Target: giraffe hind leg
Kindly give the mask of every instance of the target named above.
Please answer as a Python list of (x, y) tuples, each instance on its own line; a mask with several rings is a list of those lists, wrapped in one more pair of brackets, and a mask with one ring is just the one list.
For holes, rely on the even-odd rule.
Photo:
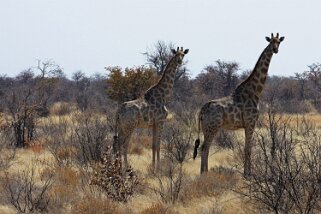
[(210, 146), (218, 129), (217, 128), (215, 129), (211, 129), (211, 131), (209, 132), (204, 133), (204, 141), (201, 147), (201, 168), (200, 170), (201, 174), (208, 171), (208, 158)]

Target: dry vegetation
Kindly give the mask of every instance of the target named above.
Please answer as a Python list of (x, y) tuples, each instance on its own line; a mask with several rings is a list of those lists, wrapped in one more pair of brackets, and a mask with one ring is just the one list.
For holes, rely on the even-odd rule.
[[(260, 173), (260, 176), (255, 176), (250, 180), (244, 180), (241, 173), (242, 169), (242, 158), (243, 132), (224, 133), (216, 140), (227, 140), (218, 146), (213, 146), (209, 161), (211, 169), (206, 175), (199, 176), (200, 159), (191, 160), (192, 143), (194, 136), (192, 129), (184, 126), (180, 126), (176, 118), (169, 122), (169, 126), (164, 130), (161, 166), (160, 170), (156, 171), (151, 168), (151, 137), (148, 130), (137, 130), (131, 140), (129, 157), (135, 176), (129, 191), (124, 195), (114, 186), (111, 193), (110, 183), (116, 181), (111, 177), (116, 176), (120, 179), (123, 174), (112, 174), (120, 171), (116, 168), (111, 168), (112, 154), (107, 152), (104, 157), (105, 162), (98, 163), (102, 153), (111, 140), (111, 134), (101, 135), (102, 129), (109, 130), (107, 123), (103, 116), (77, 112), (70, 114), (57, 114), (39, 120), (39, 138), (24, 149), (15, 150), (11, 147), (1, 148), (1, 159), (10, 150), (12, 157), (4, 159), (1, 170), (1, 201), (0, 209), (1, 213), (14, 213), (19, 212), (26, 213), (37, 212), (60, 213), (255, 213), (259, 210), (264, 210), (270, 212), (284, 212), (288, 211), (307, 213), (309, 209), (319, 210), (319, 198), (315, 196), (315, 192), (319, 192), (319, 187), (312, 188), (314, 184), (313, 179), (317, 182), (319, 170), (302, 171), (298, 169), (314, 166), (318, 167), (320, 163), (320, 154), (311, 151), (319, 151), (320, 137), (319, 133), (321, 116), (317, 114), (295, 115), (263, 115), (255, 137), (256, 144), (254, 159), (254, 173)], [(289, 185), (298, 185), (287, 180), (289, 175), (298, 176), (290, 178), (296, 182), (302, 182), (307, 173), (314, 174), (308, 178), (310, 183), (305, 182), (305, 191), (301, 190), (299, 185), (290, 190)], [(279, 144), (275, 149), (275, 156), (280, 161), (274, 162), (270, 159), (272, 139), (277, 139)], [(277, 197), (278, 190), (274, 184), (281, 179), (283, 182), (283, 194)], [(105, 186), (97, 179), (92, 179), (101, 172), (105, 172)], [(287, 172), (282, 157), (288, 157), (293, 161)], [(291, 201), (295, 189), (304, 202)], [(283, 206), (271, 206), (269, 198), (273, 198), (282, 202)], [(265, 199), (263, 189), (269, 187), (274, 189)], [(291, 140), (291, 150), (286, 150), (282, 143)], [(128, 185), (130, 180), (119, 180), (117, 184)], [(90, 153), (84, 152), (83, 147), (89, 145), (93, 146), (86, 149)], [(275, 130), (275, 136), (271, 138), (271, 129)], [(130, 171), (123, 179), (129, 179)], [(271, 167), (267, 172), (263, 166)], [(93, 148), (99, 147), (99, 152)], [(283, 127), (288, 128), (285, 133)], [(82, 135), (87, 132), (86, 138)], [(287, 173), (285, 177), (281, 172)], [(314, 201), (309, 202), (311, 197)]]
[(197, 129), (196, 116), (199, 108), (206, 101), (228, 95), (232, 92), (238, 83), (248, 76), (247, 70), (241, 74), (238, 63), (218, 60), (213, 64), (208, 66), (193, 80), (188, 76), (186, 62), (178, 69), (173, 91), (173, 98), (167, 107), (172, 114), (163, 131), (161, 141), (161, 166), (156, 172), (151, 166), (151, 131), (139, 129), (134, 132), (129, 145), (129, 161), (132, 168), (122, 169), (117, 154), (111, 153), (109, 149), (113, 141), (115, 118), (115, 110), (122, 101), (136, 98), (154, 82), (158, 79), (170, 57), (170, 48), (174, 45), (158, 42), (155, 51), (145, 53), (149, 67), (136, 67), (132, 68), (108, 67), (109, 76), (99, 75), (88, 77), (81, 71), (75, 72), (70, 80), (65, 77), (60, 67), (51, 61), (39, 61), (38, 66), (23, 71), (15, 78), (0, 76), (0, 213), (113, 213), (118, 214), (136, 213), (203, 214), (236, 213), (321, 213), (320, 195), (321, 189), (321, 114), (321, 64), (312, 64), (309, 71), (295, 74), (295, 77), (269, 77), (260, 104), (262, 114), (256, 128), (254, 136), (253, 161), (253, 176), (247, 180), (242, 177), (244, 135), (243, 130), (219, 133), (211, 148), (209, 158), (210, 171), (200, 177), (200, 158), (192, 160), (192, 152)]

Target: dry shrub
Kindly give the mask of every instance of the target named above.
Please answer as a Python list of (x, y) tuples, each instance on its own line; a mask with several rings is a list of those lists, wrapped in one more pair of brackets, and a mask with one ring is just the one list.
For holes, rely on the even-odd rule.
[(51, 106), (49, 111), (50, 113), (50, 115), (58, 115), (60, 116), (70, 114), (71, 112), (76, 110), (76, 106), (74, 104), (65, 102), (57, 102), (55, 103)]
[(30, 140), (32, 141), (27, 141), (26, 144), (31, 151), (37, 154), (38, 154), (44, 151), (44, 142), (43, 142), (40, 140)]
[(293, 130), (289, 124), (279, 119), (282, 116), (276, 115), (274, 111), (269, 111), (268, 123), (269, 125), (255, 132), (254, 137), (255, 145), (252, 157), (252, 173), (250, 179), (244, 182), (238, 191), (245, 199), (251, 201), (256, 209), (264, 212), (285, 213), (320, 213), (321, 186), (320, 184), (321, 176), (321, 136), (319, 132), (313, 128), (308, 128), (309, 133), (301, 136), (294, 135), (297, 131)]
[(52, 120), (45, 123), (41, 129), (45, 138), (52, 142), (48, 147), (49, 150), (53, 155), (60, 166), (76, 164), (82, 165), (91, 164), (100, 160), (103, 151), (107, 143), (106, 143), (109, 136), (108, 125), (105, 118), (101, 115), (88, 112), (86, 113), (78, 113), (74, 114), (67, 119), (64, 117), (59, 116), (57, 121)]
[(74, 214), (86, 214), (90, 213), (109, 214), (119, 214), (121, 213), (117, 205), (111, 201), (105, 198), (101, 197), (95, 198), (96, 197), (92, 197), (88, 196), (90, 197), (85, 197), (73, 204), (71, 213)]
[(139, 142), (140, 139), (139, 138), (135, 139), (131, 140), (131, 141), (128, 146), (128, 154), (134, 154), (141, 155), (143, 152), (144, 147), (141, 142)]
[(68, 145), (64, 147), (57, 147), (56, 150), (51, 150), (54, 155), (55, 158), (58, 164), (58, 165), (63, 166), (69, 166), (71, 165), (73, 160), (76, 156), (77, 152), (76, 148), (73, 146), (68, 146)]
[(235, 142), (236, 138), (236, 136), (235, 132), (225, 131), (227, 130), (221, 130), (215, 138), (215, 145), (217, 145), (222, 148), (232, 148), (234, 147), (233, 142)]
[(222, 167), (216, 167), (218, 168), (213, 168), (208, 172), (202, 175), (194, 180), (190, 181), (190, 184), (187, 184), (184, 190), (182, 195), (181, 200), (186, 202), (191, 200), (195, 198), (199, 198), (209, 196), (209, 197), (214, 196), (218, 196), (231, 189), (236, 185), (237, 181), (237, 177), (235, 171), (231, 169)]
[(105, 149), (107, 144), (108, 132), (108, 126), (105, 118), (100, 115), (88, 112), (87, 113), (77, 114), (73, 119), (73, 124), (71, 138), (71, 144), (77, 148), (77, 154), (76, 159), (78, 164), (82, 165), (87, 164), (91, 164), (100, 160), (102, 156), (102, 154)]
[(156, 203), (158, 204), (153, 204), (152, 206), (145, 209), (140, 213), (142, 214), (178, 214), (178, 212), (171, 211), (168, 207), (161, 203)]
[(163, 203), (176, 203), (180, 197), (182, 191), (186, 185), (187, 176), (183, 168), (183, 166), (188, 156), (191, 145), (192, 139), (192, 132), (184, 127), (180, 126), (180, 122), (176, 120), (172, 120), (168, 125), (170, 126), (165, 126), (162, 133), (163, 147), (162, 153), (164, 154), (156, 170), (150, 167), (148, 170), (149, 175), (157, 181), (157, 185), (151, 188), (155, 194), (159, 196)]
[(44, 169), (41, 175), (41, 177), (47, 177), (51, 175), (54, 175), (55, 182), (51, 189), (49, 193), (51, 199), (51, 203), (50, 210), (57, 212), (60, 212), (64, 207), (66, 205), (73, 202), (78, 200), (78, 194), (75, 193), (78, 191), (78, 187), (80, 183), (79, 173), (73, 168), (68, 166), (62, 167), (57, 166), (59, 167), (48, 167)]
[(311, 102), (306, 100), (307, 101), (303, 101), (292, 99), (294, 100), (286, 101), (279, 101), (279, 106), (277, 106), (279, 111), (281, 112), (292, 113), (304, 113), (313, 112), (317, 112), (315, 108)]
[(40, 182), (37, 182), (36, 179), (35, 169), (36, 165), (35, 164), (18, 173), (14, 175), (10, 175), (9, 173), (5, 173), (5, 177), (2, 182), (3, 186), (5, 199), (14, 206), (19, 213), (29, 213), (48, 212), (48, 208), (50, 200), (50, 197), (49, 193), (52, 187), (54, 181), (53, 176), (49, 176), (40, 180)]
[(138, 154), (138, 155), (142, 154), (144, 148), (147, 149), (151, 149), (152, 147), (152, 136), (147, 135), (140, 130), (137, 134), (136, 136), (136, 134), (131, 137), (131, 140), (128, 146), (128, 153), (131, 154)]
[(100, 163), (95, 170), (95, 172), (91, 184), (96, 185), (102, 188), (106, 193), (108, 198), (116, 201), (127, 202), (129, 198), (133, 195), (137, 186), (139, 182), (138, 178), (135, 172), (129, 167), (125, 169), (122, 168), (120, 156), (113, 153), (113, 149), (109, 146), (108, 146), (106, 151), (104, 152)]
[(180, 198), (182, 191), (187, 184), (187, 176), (183, 168), (183, 163), (179, 163), (173, 156), (165, 156), (161, 161), (159, 166), (156, 171), (151, 165), (148, 169), (149, 176), (157, 181), (156, 184), (149, 188), (155, 193), (155, 194), (159, 196), (162, 202), (167, 203), (176, 203), (179, 198)]
[(56, 171), (56, 178), (58, 182), (64, 185), (73, 186), (77, 186), (79, 183), (79, 177), (78, 172), (74, 169), (70, 167), (58, 167), (60, 168), (56, 168), (55, 173)]

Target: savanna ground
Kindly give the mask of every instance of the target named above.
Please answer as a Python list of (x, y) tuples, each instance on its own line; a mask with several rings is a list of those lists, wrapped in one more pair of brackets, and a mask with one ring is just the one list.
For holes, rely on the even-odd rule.
[[(297, 211), (300, 207), (291, 202), (289, 207), (282, 208), (277, 204), (268, 205), (255, 190), (257, 184), (242, 178), (242, 148), (244, 140), (243, 130), (224, 133), (218, 138), (211, 148), (209, 159), (210, 171), (200, 177), (200, 153), (196, 160), (192, 159), (193, 146), (196, 134), (195, 118), (178, 118), (174, 116), (167, 124), (162, 139), (162, 146), (161, 153), (162, 157), (160, 170), (156, 173), (151, 166), (151, 134), (146, 130), (137, 130), (132, 137), (129, 150), (129, 160), (137, 178), (138, 184), (133, 185), (133, 195), (129, 194), (122, 202), (110, 196), (98, 185), (93, 185), (92, 181), (102, 153), (101, 149), (112, 143), (112, 121), (108, 121), (105, 114), (87, 114), (74, 110), (65, 114), (61, 115), (52, 110), (49, 117), (39, 119), (37, 126), (38, 137), (36, 141), (30, 142), (26, 148), (17, 149), (12, 153), (9, 148), (1, 148), (1, 159), (9, 163), (1, 169), (0, 213), (35, 212), (60, 213), (259, 213), (274, 212), (278, 209), (285, 214), (287, 209)], [(260, 150), (264, 138), (279, 138), (280, 142), (291, 135), (299, 145), (308, 142), (309, 137), (320, 136), (319, 132), (321, 128), (321, 115), (317, 113), (291, 115), (287, 114), (267, 114), (261, 115), (256, 134), (254, 138), (255, 148), (253, 154), (254, 171), (259, 168)], [(254, 177), (253, 181), (267, 182), (262, 187), (273, 186), (268, 182), (274, 178), (269, 178), (263, 181)], [(319, 199), (317, 196), (314, 208), (318, 211), (319, 205)], [(1, 134), (3, 140), (9, 138), (3, 130)], [(8, 154), (14, 154), (11, 159), (5, 160)], [(279, 196), (278, 200), (282, 201), (285, 194)], [(277, 174), (277, 181), (284, 177)], [(272, 194), (278, 196), (279, 189)], [(300, 210), (308, 213), (309, 209)], [(300, 153), (296, 147), (296, 154)], [(281, 156), (283, 150), (280, 146)], [(275, 134), (280, 131), (280, 136)]]

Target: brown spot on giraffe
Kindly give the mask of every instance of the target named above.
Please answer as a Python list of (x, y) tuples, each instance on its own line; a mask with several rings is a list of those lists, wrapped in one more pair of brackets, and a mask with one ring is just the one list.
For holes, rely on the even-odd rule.
[[(278, 32), (276, 36), (266, 37), (266, 39), (269, 43), (260, 56), (252, 72), (246, 80), (239, 84), (232, 95), (227, 97), (207, 102), (200, 110), (198, 124), (199, 132), (202, 130), (204, 137), (204, 141), (202, 145), (201, 158), (201, 165), (200, 172), (202, 173), (208, 171), (208, 158), (210, 145), (219, 129), (236, 130), (234, 129), (244, 128), (245, 132), (244, 165), (244, 176), (247, 177), (251, 175), (251, 149), (252, 147), (251, 142), (253, 133), (258, 116), (258, 103), (262, 90), (263, 90), (266, 77), (270, 62), (273, 54), (278, 52), (279, 45), (284, 40), (284, 36), (279, 38)], [(197, 148), (200, 142), (199, 133), (198, 134), (198, 138), (196, 141), (194, 151), (194, 159), (197, 154)], [(237, 114), (233, 109), (236, 109)]]
[(172, 94), (175, 75), (178, 67), (182, 64), (184, 56), (188, 53), (188, 49), (184, 50), (181, 46), (181, 49), (177, 48), (177, 50), (172, 50), (173, 55), (172, 57), (166, 66), (164, 71), (159, 81), (145, 92), (143, 96), (135, 100), (122, 103), (119, 108), (116, 114), (115, 142), (117, 146), (119, 154), (124, 158), (125, 166), (125, 170), (128, 164), (127, 155), (128, 143), (135, 128), (152, 128), (153, 135), (152, 150), (153, 166), (155, 166), (155, 161), (156, 155), (158, 164), (160, 160), (160, 135), (163, 125), (166, 120), (168, 113), (166, 106), (167, 103)]

